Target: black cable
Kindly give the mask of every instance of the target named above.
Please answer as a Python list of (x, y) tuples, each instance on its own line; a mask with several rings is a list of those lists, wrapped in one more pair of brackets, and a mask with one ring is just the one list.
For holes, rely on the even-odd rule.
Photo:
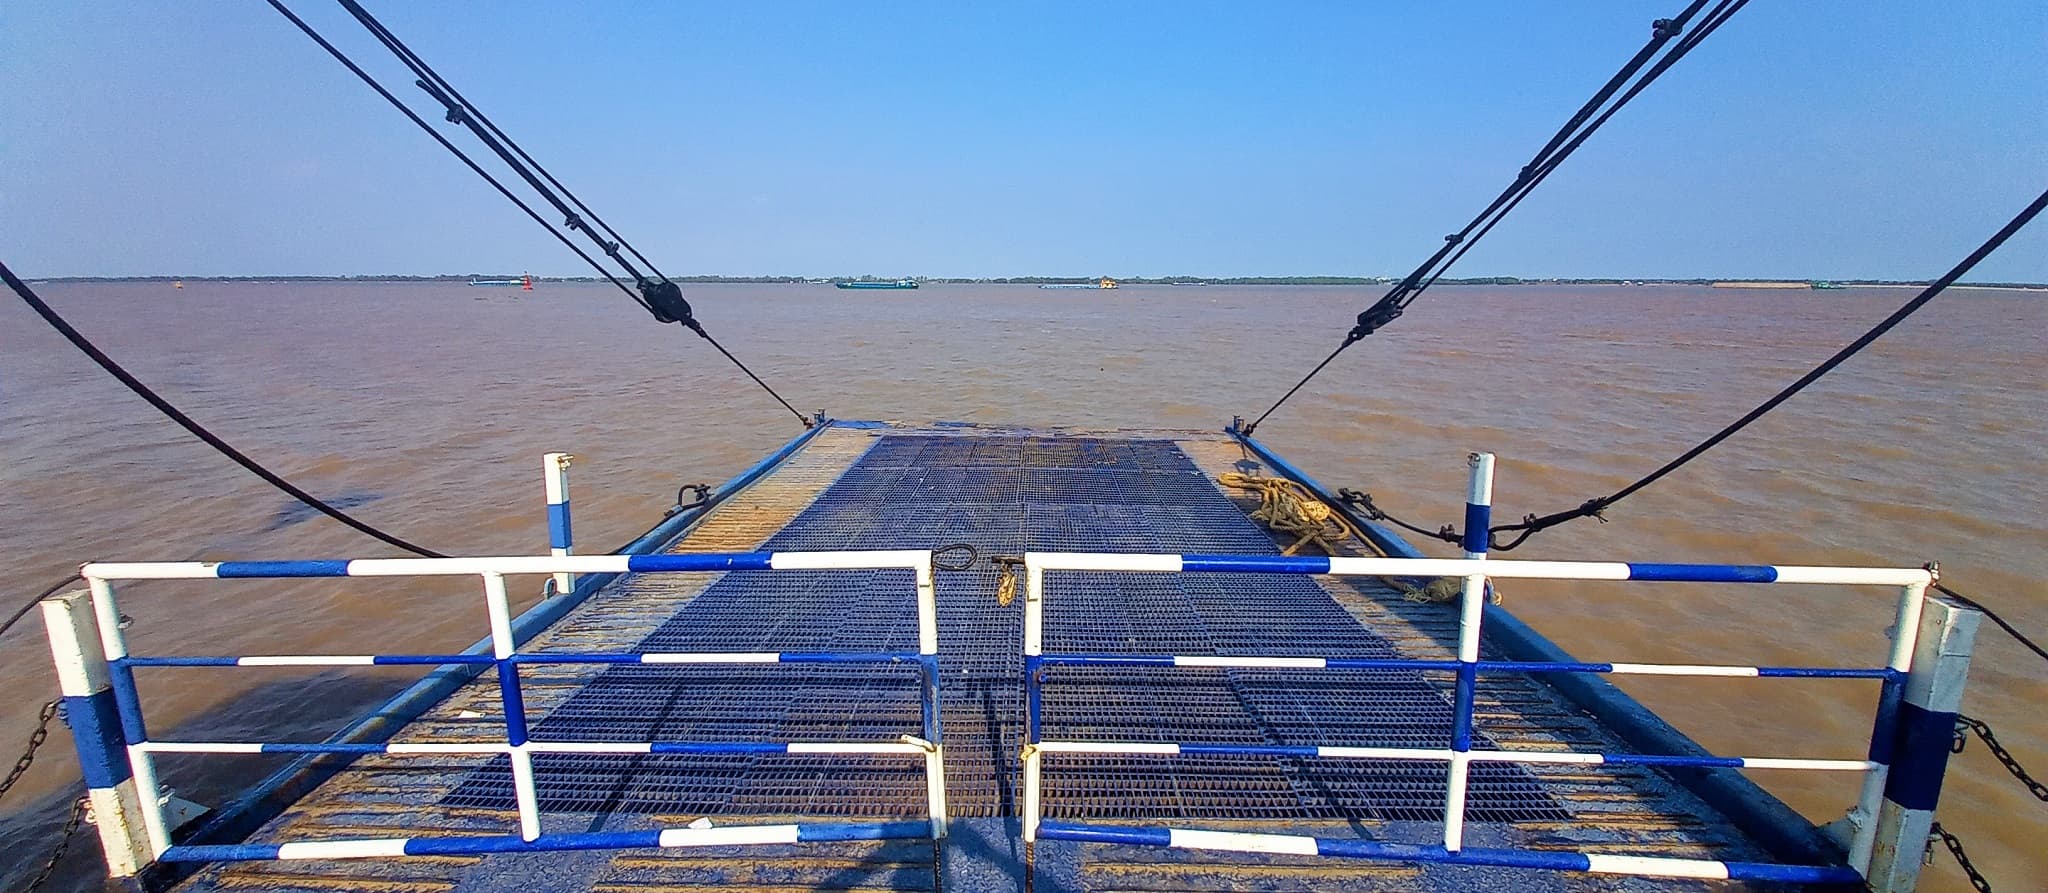
[(792, 405), (735, 356), (726, 349), (700, 325), (692, 325), (690, 329), (709, 343), (793, 415), (808, 429), (813, 426), (813, 421)]
[(1590, 500), (1577, 508), (1540, 517), (1530, 515), (1520, 523), (1493, 527), (1491, 533), (1522, 530), (1522, 534), (1508, 544), (1493, 546), (1496, 551), (1507, 551), (1519, 545), (1535, 532), (1578, 518), (1599, 515), (1604, 509), (1654, 483), (1742, 430), (1848, 360), (1934, 299), (2048, 207), (2048, 189), (2044, 192), (1953, 268), (1896, 311), (1802, 377), (1715, 434), (1649, 474), (1610, 495)]
[[(607, 253), (624, 264), (624, 260), (617, 255), (617, 248), (622, 247), (645, 265), (656, 278), (668, 279), (661, 271), (567, 188), (424, 60), (355, 0), (338, 0), (342, 5), (424, 81), (420, 86), (449, 108), (450, 113), (465, 115), (489, 133), (478, 133), (491, 148), (493, 138), (507, 148), (565, 198), (577, 210), (571, 211), (558, 201), (552, 202), (568, 217), (564, 224), (573, 229), (583, 229), (607, 249)], [(581, 226), (581, 218), (586, 218), (603, 230), (603, 237)], [(517, 170), (519, 165), (500, 151), (500, 157)], [(546, 191), (529, 176), (528, 182), (546, 195)]]
[[(603, 276), (662, 322), (677, 322), (696, 332), (808, 428), (812, 422), (714, 338), (696, 320), (679, 287), (655, 269), (658, 280), (648, 278), (618, 252), (624, 241), (521, 149), (479, 113), (437, 73), (357, 2), (342, 0), (341, 5), (420, 79), (417, 83), (445, 107), (449, 121), (464, 125), (535, 191), (566, 216), (564, 227), (587, 234), (639, 287), (633, 289), (578, 246), (387, 90), (384, 86), (278, 0), (266, 2), (367, 85)], [(565, 204), (564, 196), (611, 234), (612, 242), (582, 223), (582, 216)], [(624, 246), (646, 262), (638, 251)]]
[(1242, 428), (1243, 432), (1249, 437), (1261, 423), (1327, 366), (1347, 347), (1356, 340), (1347, 338), (1340, 346), (1332, 351), (1328, 356), (1301, 379), (1267, 410), (1256, 419)]
[(1573, 115), (1517, 175), (1514, 181), (1461, 230), (1446, 237), (1444, 245), (1357, 317), (1357, 322), (1334, 352), (1243, 430), (1250, 434), (1345, 349), (1393, 321), (1495, 225), (1610, 118), (1748, 1), (1723, 0), (1708, 16), (1700, 32), (1680, 41), (1598, 117), (1593, 115), (1668, 42), (1683, 32), (1686, 24), (1708, 1), (1695, 0), (1674, 17), (1655, 21), (1651, 39)]
[(1975, 600), (1960, 594), (1937, 581), (1933, 586), (1936, 590), (1964, 605), (1979, 611), (2019, 642), (2045, 660), (2048, 660), (2048, 651), (2020, 631), (1990, 608)]
[[(977, 562), (979, 554), (975, 547), (967, 543), (953, 543), (932, 549), (932, 560), (935, 570), (962, 571), (971, 569)], [(960, 558), (941, 558), (954, 553), (962, 553)]]
[(1709, 12), (1698, 28), (1683, 39), (1617, 101), (1553, 156), (1541, 164), (1526, 186), (1482, 227), (1460, 243), (1458, 247), (1429, 278), (1401, 301), (1403, 309), (1432, 285), (1513, 210), (1595, 131), (1666, 71), (1747, 4), (1748, 0), (1721, 0), (1721, 4)]
[(3, 622), (0, 622), (0, 636), (4, 636), (10, 630), (42, 601), (82, 578), (79, 574), (73, 573), (43, 590), (17, 610)]
[(493, 187), (502, 195), (610, 282), (645, 308), (653, 310), (647, 301), (549, 223), (530, 206), (420, 117), (344, 53), (278, 0), (265, 0), (274, 9), (386, 101)]
[(426, 549), (357, 519), (269, 470), (204, 427), (141, 382), (69, 324), (8, 268), (0, 262), (0, 278), (32, 309), (74, 346), (157, 410), (226, 457), (302, 503), (360, 532), (403, 550), (425, 557), (448, 557), (441, 553)]

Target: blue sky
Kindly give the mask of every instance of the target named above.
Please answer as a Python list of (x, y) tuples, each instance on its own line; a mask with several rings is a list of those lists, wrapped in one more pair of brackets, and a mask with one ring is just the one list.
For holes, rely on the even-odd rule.
[[(1163, 275), (1401, 274), (1471, 216), (1679, 2), (1391, 4), (547, 4), (371, 1), (372, 10), (671, 274)], [(2032, 0), (1956, 3), (1757, 0), (1590, 141), (1452, 275), (1933, 277), (2048, 186), (2048, 6)], [(5, 4), (0, 15), (0, 256), (25, 275), (441, 273), (483, 270), (578, 274), (579, 263), (257, 0)], [(333, 3), (297, 0), (293, 5), (409, 99), (410, 81)], [(1971, 278), (2048, 281), (2048, 222), (2010, 243)]]

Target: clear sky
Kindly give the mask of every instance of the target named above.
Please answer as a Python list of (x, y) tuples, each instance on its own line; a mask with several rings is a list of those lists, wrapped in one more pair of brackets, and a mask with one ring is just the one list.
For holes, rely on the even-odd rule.
[[(370, 0), (369, 7), (670, 274), (1166, 275), (1401, 274), (1471, 216), (1681, 0), (1549, 3), (556, 3)], [(1605, 128), (1455, 270), (1454, 275), (1932, 278), (2048, 186), (2048, 5), (2036, 0), (1757, 0)], [(25, 275), (583, 272), (575, 260), (258, 0), (0, 4), (0, 256)], [(411, 82), (332, 2), (295, 0), (293, 5), (409, 99)], [(2048, 281), (2048, 223), (2038, 223), (1971, 278)]]

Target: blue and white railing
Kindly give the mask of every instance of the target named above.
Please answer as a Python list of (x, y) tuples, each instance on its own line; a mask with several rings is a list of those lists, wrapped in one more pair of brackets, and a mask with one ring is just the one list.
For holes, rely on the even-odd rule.
[[(81, 567), (90, 592), (52, 598), (43, 605), (82, 763), (114, 874), (127, 877), (152, 862), (375, 857), (636, 847), (675, 847), (921, 837), (943, 838), (947, 831), (933, 563), (929, 550), (889, 550), (355, 560), (93, 563)], [(513, 634), (505, 581), (508, 575), (691, 573), (794, 570), (906, 569), (914, 572), (918, 646), (915, 652), (746, 652), (734, 653), (521, 651)], [(920, 729), (895, 741), (729, 742), (663, 741), (538, 741), (530, 736), (520, 679), (523, 664), (911, 664), (921, 668)], [(161, 754), (254, 754), (506, 755), (513, 775), (518, 831), (500, 836), (390, 838), (201, 846), (173, 844), (154, 761)], [(218, 578), (391, 577), (474, 576), (481, 580), (489, 621), (491, 654), (142, 656), (129, 653), (114, 581)], [(791, 824), (553, 834), (544, 830), (532, 763), (535, 754), (754, 754), (891, 755), (922, 760), (927, 778), (928, 818), (912, 822)], [(436, 666), (493, 664), (498, 676), (506, 732), (502, 740), (434, 743), (329, 743), (156, 740), (148, 732), (134, 677), (138, 667), (263, 667)]]
[[(1262, 853), (1279, 853), (1572, 870), (1648, 876), (1857, 883), (1871, 877), (1881, 827), (1887, 828), (1880, 869), (1894, 871), (1905, 850), (1924, 845), (1968, 656), (1967, 632), (1958, 655), (1946, 630), (1936, 629), (1942, 645), (1920, 648), (1925, 592), (1934, 577), (1924, 569), (1486, 560), (1484, 537), (1468, 538), (1464, 559), (1025, 553), (1026, 595), (1023, 635), (1027, 741), (1024, 751), (1024, 831), (1027, 842), (1045, 839)], [(1473, 762), (1637, 765), (1667, 768), (1820, 770), (1864, 774), (1845, 865), (1790, 865), (1677, 858), (1466, 847), (1464, 825), (1469, 768)], [(1278, 574), (1463, 579), (1457, 657), (1447, 660), (1290, 656), (1235, 656), (1044, 652), (1045, 575), (1065, 571), (1164, 573)], [(1853, 585), (1894, 588), (1898, 595), (1891, 649), (1880, 667), (1808, 667), (1480, 660), (1479, 642), (1489, 579)], [(1874, 679), (1883, 682), (1871, 740), (1865, 758), (1745, 757), (1489, 750), (1472, 747), (1477, 677), (1490, 673), (1591, 673), (1621, 675)], [(1266, 745), (1048, 740), (1041, 733), (1046, 670), (1059, 666), (1412, 671), (1453, 674), (1455, 707), (1450, 746), (1440, 748)], [(1123, 755), (1183, 755), (1434, 761), (1448, 764), (1442, 844), (1398, 844), (1358, 839), (1083, 824), (1046, 820), (1042, 790), (1043, 759), (1048, 753), (1083, 759)], [(1491, 493), (1491, 455), (1475, 455), (1467, 528), (1485, 530)], [(1944, 685), (1928, 685), (1938, 668), (1928, 665), (1915, 677), (1915, 654), (1954, 676)], [(1911, 774), (1894, 776), (1894, 766), (1910, 767)]]

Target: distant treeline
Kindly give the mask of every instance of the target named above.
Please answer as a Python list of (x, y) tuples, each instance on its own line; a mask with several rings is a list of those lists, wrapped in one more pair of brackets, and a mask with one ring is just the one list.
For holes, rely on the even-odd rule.
[[(473, 273), (469, 274), (320, 276), (316, 275), (226, 276), (90, 276), (46, 277), (35, 280), (46, 282), (427, 282), (464, 283), (474, 279), (518, 279), (526, 273)], [(835, 277), (701, 275), (671, 277), (684, 284), (743, 283), (821, 283), (839, 281), (895, 281), (904, 277), (923, 283), (991, 284), (1092, 284), (1104, 276), (1039, 276), (972, 278), (876, 276), (870, 275)], [(1640, 278), (1606, 277), (1568, 278), (1502, 277), (1443, 278), (1437, 284), (1458, 285), (1711, 285), (1717, 283), (1778, 283), (1806, 281), (1788, 277)], [(1392, 277), (1300, 276), (1201, 277), (1195, 276), (1130, 277), (1106, 277), (1126, 285), (1233, 285), (1256, 286), (1299, 285), (1390, 285), (1398, 280)], [(1842, 286), (1925, 286), (1925, 280), (1838, 279), (1812, 281)], [(1964, 282), (1959, 286), (2005, 288), (2048, 288), (2048, 284), (2021, 282)], [(600, 278), (585, 276), (533, 276), (535, 282), (603, 282)]]

